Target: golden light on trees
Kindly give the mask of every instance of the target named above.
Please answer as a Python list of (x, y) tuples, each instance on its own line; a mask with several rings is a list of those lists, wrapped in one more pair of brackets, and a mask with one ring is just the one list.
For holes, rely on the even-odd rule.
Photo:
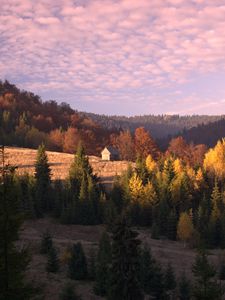
[(184, 242), (184, 247), (186, 243), (186, 242), (190, 240), (194, 231), (193, 224), (191, 218), (187, 212), (182, 212), (180, 216), (177, 229), (177, 235), (178, 239)]
[(213, 148), (212, 148), (206, 153), (203, 165), (204, 165), (204, 169), (207, 171), (211, 178), (212, 177), (216, 177), (220, 180), (224, 180), (225, 178), (225, 138), (221, 139), (223, 140), (217, 142), (217, 145)]

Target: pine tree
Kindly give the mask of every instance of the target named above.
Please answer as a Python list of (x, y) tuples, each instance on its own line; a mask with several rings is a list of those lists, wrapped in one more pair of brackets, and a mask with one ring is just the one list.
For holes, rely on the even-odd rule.
[(107, 298), (110, 300), (125, 300), (123, 299), (135, 300), (137, 299), (142, 300), (143, 296), (138, 278), (139, 259), (138, 254), (138, 249), (140, 242), (137, 238), (137, 233), (131, 230), (124, 217), (117, 221), (113, 229), (113, 233), (112, 256), (112, 266), (110, 271), (111, 275), (109, 289)]
[(46, 271), (49, 272), (53, 273), (57, 273), (59, 269), (59, 260), (56, 250), (54, 246), (52, 246), (49, 250), (47, 254), (47, 260)]
[(52, 206), (53, 211), (52, 213), (53, 217), (57, 218), (61, 218), (60, 217), (62, 213), (64, 201), (65, 193), (66, 193), (65, 188), (63, 184), (62, 180), (55, 180), (54, 183), (54, 191), (53, 208)]
[(210, 227), (211, 235), (210, 233), (211, 239), (211, 244), (213, 247), (217, 247), (221, 245), (224, 241), (222, 223), (222, 218), (224, 211), (224, 204), (222, 200), (222, 196), (219, 189), (217, 181), (215, 181), (215, 183), (211, 196), (212, 210), (210, 220)]
[(225, 280), (225, 264), (224, 259), (220, 265), (219, 272), (219, 280)]
[(88, 274), (87, 267), (86, 257), (81, 243), (78, 243), (74, 244), (71, 250), (71, 256), (68, 263), (68, 274), (69, 278), (76, 280), (82, 280), (87, 279)]
[(38, 147), (37, 157), (35, 165), (35, 171), (36, 187), (36, 191), (35, 208), (36, 216), (39, 217), (43, 216), (43, 215), (45, 211), (49, 211), (51, 208), (50, 190), (51, 186), (51, 171), (49, 166), (47, 154), (46, 153), (44, 144), (43, 144)]
[(160, 234), (161, 235), (165, 236), (167, 235), (168, 225), (169, 207), (166, 199), (161, 199), (157, 207), (158, 211), (158, 217), (157, 224), (159, 228)]
[(197, 230), (200, 234), (201, 242), (208, 246), (210, 242), (209, 232), (209, 223), (211, 211), (211, 202), (209, 197), (206, 197), (205, 193), (204, 195), (201, 201), (200, 200), (200, 205), (198, 209), (198, 213)]
[(179, 300), (190, 300), (191, 298), (191, 286), (190, 282), (187, 278), (185, 274), (186, 273), (182, 273), (179, 283)]
[(117, 214), (121, 214), (122, 211), (124, 206), (124, 195), (123, 190), (118, 180), (115, 180), (110, 196), (111, 196), (111, 200), (114, 204), (115, 207), (117, 211)]
[(113, 201), (110, 199), (111, 200), (107, 201), (106, 206), (104, 212), (104, 222), (107, 226), (107, 230), (111, 231), (112, 229), (116, 218), (118, 217), (117, 210)]
[(165, 291), (163, 274), (161, 268), (159, 264), (152, 256), (151, 252), (148, 248), (144, 247), (145, 248), (141, 251), (140, 258), (140, 265), (139, 274), (141, 286), (144, 292), (148, 295), (149, 295), (155, 299), (162, 299), (165, 295)]
[(137, 175), (141, 180), (144, 184), (147, 183), (148, 177), (148, 170), (147, 170), (145, 158), (142, 158), (139, 154), (136, 161), (136, 173)]
[(19, 250), (15, 243), (18, 239), (20, 229), (23, 222), (23, 218), (19, 208), (19, 204), (14, 179), (14, 172), (15, 168), (5, 164), (5, 151), (3, 146), (0, 150), (0, 160), (1, 158), (0, 174), (0, 238), (0, 300), (27, 300), (32, 298), (34, 290), (30, 284), (26, 283), (25, 278), (25, 271), (30, 261), (30, 256), (26, 248)]
[(176, 240), (177, 226), (177, 217), (175, 212), (173, 211), (171, 211), (168, 218), (167, 225), (168, 223), (167, 228), (167, 235), (168, 239), (172, 240)]
[(151, 230), (151, 237), (152, 239), (156, 239), (156, 240), (160, 239), (160, 230), (158, 225), (156, 224), (158, 223), (153, 223)]
[(68, 282), (63, 288), (59, 298), (61, 299), (59, 300), (81, 300), (81, 297), (78, 295), (77, 294), (75, 290), (73, 285), (72, 284)]
[(109, 270), (111, 262), (111, 243), (108, 235), (105, 231), (102, 236), (100, 241), (96, 264), (96, 280), (94, 288), (94, 290), (96, 294), (101, 296), (105, 296), (109, 287), (109, 276), (110, 270)]
[(96, 256), (95, 252), (93, 248), (91, 248), (89, 255), (89, 264), (88, 271), (89, 279), (91, 280), (95, 280), (96, 276)]
[(72, 223), (77, 224), (89, 225), (93, 224), (97, 224), (100, 218), (98, 214), (99, 204), (99, 195), (97, 185), (98, 179), (93, 173), (92, 167), (90, 165), (82, 144), (80, 144), (74, 157), (74, 161), (70, 168), (69, 175), (69, 179), (70, 193), (72, 200), (68, 205), (67, 210), (72, 211)]
[(194, 284), (193, 291), (194, 299), (199, 300), (210, 300), (212, 299), (217, 300), (221, 299), (221, 289), (219, 285), (216, 281), (216, 273), (215, 269), (213, 265), (209, 263), (208, 258), (206, 252), (202, 250), (199, 253), (196, 257), (195, 261), (192, 267), (192, 271), (195, 278), (195, 282)]
[(40, 253), (43, 254), (47, 254), (49, 251), (53, 246), (52, 238), (49, 232), (47, 230), (42, 236), (40, 249)]
[(176, 288), (176, 279), (173, 268), (172, 267), (170, 263), (167, 266), (164, 277), (165, 290), (170, 293), (172, 291)]

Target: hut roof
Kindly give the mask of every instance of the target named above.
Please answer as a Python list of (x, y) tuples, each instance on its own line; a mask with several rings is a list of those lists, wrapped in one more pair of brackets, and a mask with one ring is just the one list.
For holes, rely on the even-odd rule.
[(113, 155), (119, 155), (119, 151), (115, 148), (112, 146), (107, 146), (103, 149), (102, 153), (107, 150), (108, 152), (109, 153)]

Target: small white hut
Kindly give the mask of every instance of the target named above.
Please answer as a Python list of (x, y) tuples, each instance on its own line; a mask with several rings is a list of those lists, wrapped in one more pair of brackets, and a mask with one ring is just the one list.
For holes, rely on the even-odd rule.
[(102, 160), (107, 161), (119, 160), (119, 154), (118, 150), (111, 146), (108, 146), (104, 148), (101, 153), (102, 159)]

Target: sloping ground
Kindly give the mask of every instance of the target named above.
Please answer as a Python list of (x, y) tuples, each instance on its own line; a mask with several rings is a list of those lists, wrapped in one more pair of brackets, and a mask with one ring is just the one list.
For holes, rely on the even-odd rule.
[[(67, 272), (66, 265), (63, 259), (67, 247), (77, 242), (81, 242), (84, 248), (87, 257), (89, 257), (91, 249), (97, 252), (98, 243), (104, 229), (103, 225), (97, 226), (63, 225), (56, 223), (52, 220), (45, 218), (40, 220), (30, 221), (26, 221), (21, 236), (20, 243), (29, 244), (31, 249), (33, 258), (29, 270), (26, 272), (28, 277), (36, 282), (40, 282), (43, 287), (46, 300), (58, 300), (58, 296), (61, 291), (62, 287), (67, 280)], [(196, 254), (194, 250), (188, 248), (184, 248), (182, 243), (165, 240), (152, 240), (149, 229), (138, 229), (139, 235), (139, 239), (150, 247), (153, 255), (160, 261), (163, 267), (166, 267), (168, 262), (170, 262), (174, 268), (178, 279), (184, 270), (191, 279), (191, 268)], [(48, 274), (45, 269), (46, 263), (46, 256), (39, 254), (41, 236), (47, 229), (53, 237), (54, 244), (56, 247), (61, 261), (60, 266), (60, 272), (56, 274)], [(72, 281), (77, 288), (78, 293), (82, 295), (83, 300), (91, 300), (103, 299), (93, 294), (93, 282), (83, 281)], [(217, 267), (224, 256), (224, 250), (211, 250), (209, 258)]]
[[(34, 172), (34, 166), (36, 159), (37, 151), (32, 149), (12, 147), (6, 147), (5, 151), (6, 153), (6, 162), (10, 164), (18, 166), (17, 173), (22, 174), (26, 173), (33, 174)], [(104, 184), (112, 184), (113, 178), (117, 175), (121, 175), (121, 173), (127, 169), (129, 163), (125, 161), (102, 161), (100, 157), (93, 156), (89, 156), (89, 161), (93, 169), (93, 172), (101, 179)], [(52, 175), (52, 180), (59, 179), (67, 179), (69, 169), (75, 155), (71, 154), (63, 153), (47, 151), (47, 153), (51, 169)]]

